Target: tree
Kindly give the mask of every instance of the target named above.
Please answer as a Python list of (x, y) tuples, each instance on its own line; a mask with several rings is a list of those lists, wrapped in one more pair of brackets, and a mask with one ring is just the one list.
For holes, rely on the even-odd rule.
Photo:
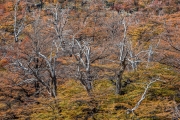
[(83, 21), (77, 21), (80, 22), (82, 26), (78, 26), (78, 28), (73, 28), (78, 31), (76, 33), (74, 30), (74, 34), (72, 36), (72, 40), (70, 44), (71, 46), (71, 51), (74, 56), (77, 63), (76, 76), (79, 81), (80, 79), (80, 81), (87, 91), (89, 95), (92, 88), (92, 77), (90, 67), (91, 69), (91, 53), (91, 49), (90, 45), (91, 39), (89, 39), (85, 37), (83, 37), (82, 31), (86, 28), (88, 19), (88, 16), (85, 16), (83, 19)]
[(91, 66), (90, 64), (91, 62), (91, 47), (89, 45), (88, 41), (87, 41), (80, 39), (79, 40), (75, 39), (75, 47), (76, 45), (75, 49), (72, 50), (77, 62), (78, 62), (77, 65), (77, 77), (80, 81), (85, 87), (89, 95), (92, 88), (92, 83), (93, 77), (91, 73), (91, 68), (90, 70)]
[(35, 94), (38, 94), (45, 88), (52, 97), (56, 97), (57, 95), (57, 82), (56, 71), (57, 67), (56, 60), (58, 56), (58, 52), (56, 44), (56, 39), (54, 39), (50, 38), (51, 35), (49, 30), (52, 30), (48, 28), (47, 28), (45, 23), (42, 18), (41, 20), (40, 13), (42, 11), (37, 11), (35, 16), (35, 13), (34, 15), (32, 24), (31, 24), (25, 28), (24, 33), (27, 36), (21, 41), (23, 42), (19, 42), (14, 46), (16, 51), (14, 51), (14, 56), (12, 60), (11, 59), (13, 69), (12, 70), (18, 74), (21, 80), (17, 85), (23, 85), (29, 83), (34, 83), (34, 86), (36, 90)]
[(119, 67), (117, 69), (115, 74), (116, 78), (116, 83), (115, 81), (116, 89), (116, 94), (122, 94), (122, 85), (123, 75), (126, 70), (131, 70), (135, 71), (140, 63), (145, 63), (147, 60), (147, 66), (148, 68), (148, 63), (151, 62), (152, 56), (155, 49), (157, 48), (158, 44), (154, 46), (152, 42), (151, 45), (150, 43), (149, 48), (140, 47), (145, 45), (143, 44), (139, 45), (131, 40), (130, 36), (128, 36), (129, 26), (130, 25), (132, 21), (130, 19), (132, 18), (129, 16), (127, 16), (122, 13), (120, 14), (113, 14), (112, 16), (112, 20), (109, 21), (111, 22), (108, 22), (106, 26), (107, 26), (109, 33), (109, 37), (111, 41), (111, 46), (117, 46), (113, 48), (111, 48), (114, 53), (116, 53), (118, 59), (109, 61), (113, 61), (118, 64)]
[(21, 3), (21, 0), (17, 0), (15, 3), (14, 10), (14, 36), (15, 42), (16, 42), (20, 41), (18, 40), (19, 36), (23, 29), (24, 29), (25, 25), (24, 23), (25, 23), (26, 12), (23, 12), (25, 13), (21, 16), (23, 16), (19, 21), (18, 16), (19, 11), (18, 13), (19, 8), (19, 6), (18, 8), (20, 1)]
[[(99, 31), (97, 30), (96, 29), (102, 25), (100, 22), (101, 19), (102, 21), (102, 17), (100, 14), (100, 9), (99, 7), (102, 3), (102, 1), (89, 1), (90, 6), (88, 7), (92, 8), (89, 10), (89, 9), (82, 12), (77, 12), (76, 21), (72, 26), (71, 24), (72, 30), (71, 28), (72, 34), (72, 40), (70, 43), (71, 47), (71, 51), (76, 61), (76, 76), (79, 81), (80, 79), (80, 81), (85, 88), (89, 95), (90, 95), (90, 93), (93, 88), (93, 80), (95, 79), (97, 72), (96, 70), (95, 72), (91, 64), (100, 59), (102, 59), (106, 57), (107, 55), (104, 54), (106, 48), (101, 51), (100, 50), (101, 54), (100, 55), (98, 50), (95, 51), (96, 48), (95, 47), (99, 46), (98, 43), (103, 41), (102, 39), (98, 39), (98, 37), (100, 38), (101, 36), (97, 36), (97, 35)], [(91, 5), (92, 3), (92, 7)]]
[(63, 49), (64, 51), (64, 43), (68, 41), (65, 40), (65, 36), (66, 38), (69, 34), (69, 30), (66, 27), (66, 26), (68, 19), (69, 14), (69, 10), (68, 8), (66, 9), (62, 9), (60, 5), (57, 3), (56, 2), (56, 6), (52, 6), (49, 8), (47, 8), (48, 11), (49, 9), (52, 14), (52, 19), (49, 19), (50, 25), (49, 23), (49, 27), (53, 28), (53, 29), (55, 33), (55, 38), (53, 39), (57, 39), (56, 43), (55, 41), (56, 47), (58, 50), (57, 50), (58, 52), (60, 47), (62, 51)]

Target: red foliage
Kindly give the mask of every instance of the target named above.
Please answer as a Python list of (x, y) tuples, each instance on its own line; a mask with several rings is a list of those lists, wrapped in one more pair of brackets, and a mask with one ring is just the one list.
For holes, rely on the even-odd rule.
[(110, 8), (113, 10), (116, 10), (117, 12), (121, 12), (119, 11), (124, 10), (124, 6), (121, 4), (116, 4)]
[(123, 11), (123, 10), (127, 12), (131, 12), (135, 10), (138, 10), (138, 3), (136, 1), (130, 0), (131, 1), (126, 1), (120, 4), (121, 3), (118, 3), (114, 4), (111, 8), (112, 10), (116, 10), (118, 12)]

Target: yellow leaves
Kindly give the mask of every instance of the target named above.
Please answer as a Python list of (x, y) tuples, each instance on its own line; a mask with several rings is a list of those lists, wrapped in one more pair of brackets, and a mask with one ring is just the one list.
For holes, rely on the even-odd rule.
[(161, 24), (157, 23), (153, 23), (152, 21), (150, 22), (149, 23), (138, 26), (133, 26), (130, 28), (129, 29), (128, 34), (132, 41), (134, 46), (144, 43), (147, 45), (144, 45), (148, 47), (148, 41), (154, 38), (163, 32), (163, 28)]
[(112, 3), (116, 1), (117, 0), (106, 0), (110, 3)]
[(61, 57), (63, 58), (59, 58), (58, 57), (57, 62), (60, 62), (60, 64), (67, 65), (71, 64), (73, 61), (74, 60), (67, 58), (69, 57)]
[(142, 28), (140, 27), (138, 28), (133, 28), (131, 29), (133, 30), (129, 31), (129, 35), (130, 35), (133, 41), (136, 41), (140, 39), (141, 37), (141, 35), (145, 29), (146, 28)]
[(59, 0), (54, 0), (54, 3), (57, 3), (58, 1)]
[(0, 29), (3, 30), (7, 31), (8, 32), (13, 33), (14, 29), (13, 24), (12, 26), (12, 21), (7, 21), (9, 22), (6, 22), (2, 24), (1, 23)]
[(6, 107), (6, 104), (4, 103), (0, 103), (0, 109), (2, 109)]
[(152, 3), (152, 0), (138, 0), (138, 2), (139, 6), (143, 8)]
[(102, 64), (104, 65), (96, 64), (96, 63), (91, 65), (94, 67), (102, 68), (109, 69), (118, 68), (119, 67), (118, 64), (113, 63), (109, 64)]
[(143, 8), (146, 6), (149, 0), (140, 0), (139, 2), (139, 6)]
[[(45, 105), (37, 105), (33, 110), (33, 114), (31, 115), (32, 119), (52, 119), (55, 115), (57, 119), (63, 119), (72, 120), (77, 118), (82, 119), (86, 116), (88, 112), (92, 112), (93, 108), (97, 111), (93, 115), (95, 119), (110, 119), (114, 120), (121, 119), (130, 119), (134, 116), (127, 116), (125, 112), (128, 108), (132, 108), (136, 104), (144, 90), (144, 86), (147, 81), (146, 74), (142, 74), (146, 71), (144, 69), (136, 72), (140, 73), (139, 74), (139, 79), (133, 80), (133, 82), (123, 89), (125, 94), (120, 96), (114, 95), (114, 87), (111, 82), (111, 81), (103, 79), (94, 81), (93, 99), (89, 97), (79, 81), (72, 80), (68, 80), (63, 84), (58, 87), (58, 94), (57, 99), (60, 100), (56, 102), (52, 102), (52, 100), (47, 100), (41, 99), (40, 101)], [(146, 97), (139, 107), (135, 112), (138, 114), (137, 118), (141, 118), (148, 119), (152, 117), (150, 113), (155, 112), (158, 118), (166, 118), (170, 114), (167, 112), (163, 112), (167, 105), (170, 106), (173, 104), (169, 103), (173, 100), (167, 99), (163, 99), (173, 95), (175, 92), (169, 88), (169, 83), (163, 84), (161, 82), (157, 82), (152, 85), (149, 90)], [(169, 70), (165, 69), (168, 67), (158, 64), (154, 64), (155, 67), (150, 68), (150, 72), (154, 71), (154, 70), (158, 69), (160, 70), (155, 72), (158, 72), (153, 74), (161, 73), (164, 70), (163, 74), (168, 74)], [(131, 81), (134, 76), (130, 76)], [(53, 112), (52, 106), (55, 110)], [(174, 74), (170, 72), (170, 74)], [(137, 73), (130, 73), (133, 74)]]

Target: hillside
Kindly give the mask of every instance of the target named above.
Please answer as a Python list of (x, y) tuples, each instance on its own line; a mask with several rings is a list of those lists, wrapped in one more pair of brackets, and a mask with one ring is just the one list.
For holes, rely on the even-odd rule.
[(20, 119), (25, 120), (39, 120), (43, 119), (52, 120), (180, 120), (180, 39), (179, 35), (180, 31), (180, 0), (93, 0), (36, 0), (32, 1), (26, 0), (0, 0), (0, 7), (0, 81), (0, 118), (3, 120)]

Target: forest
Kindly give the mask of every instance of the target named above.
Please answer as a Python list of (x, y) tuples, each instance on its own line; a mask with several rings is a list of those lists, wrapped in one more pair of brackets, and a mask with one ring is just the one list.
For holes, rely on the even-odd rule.
[(14, 120), (18, 119), (23, 120), (127, 120), (180, 120), (180, 17), (180, 0), (0, 0), (0, 101), (0, 119), (5, 120)]

